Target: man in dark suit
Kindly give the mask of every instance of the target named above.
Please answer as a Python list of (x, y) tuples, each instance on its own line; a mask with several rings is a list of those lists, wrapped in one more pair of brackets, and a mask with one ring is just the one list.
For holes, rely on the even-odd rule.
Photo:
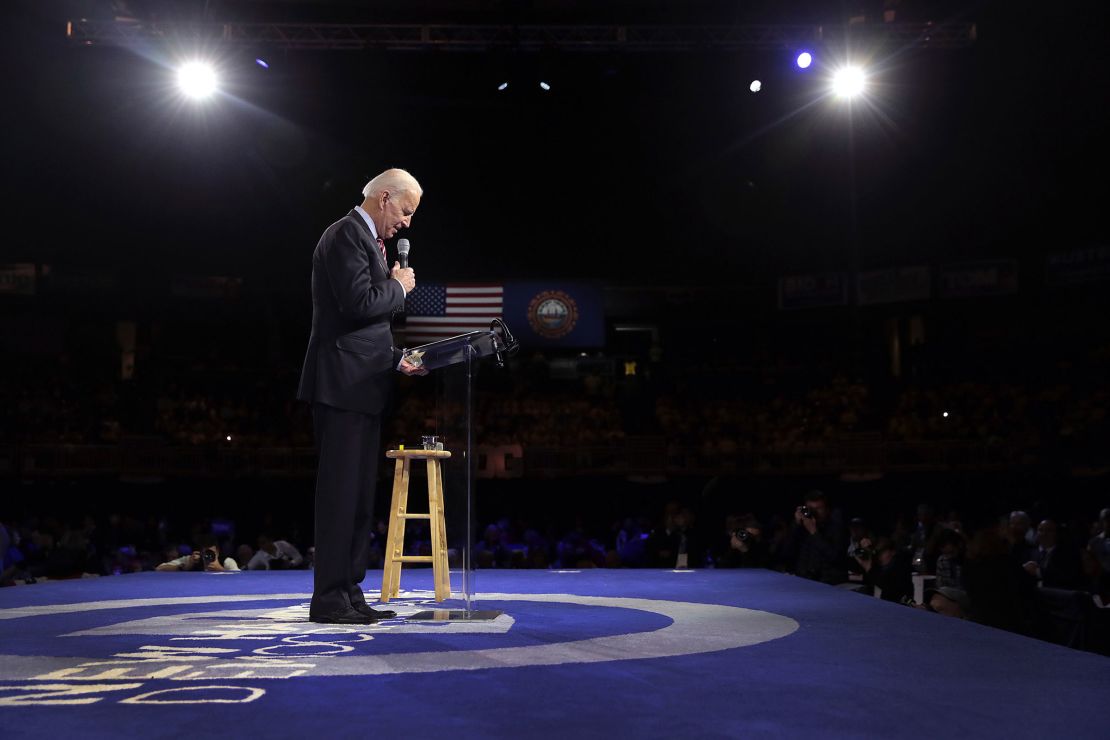
[(388, 265), (384, 242), (409, 225), (423, 193), (417, 181), (406, 171), (392, 168), (371, 180), (363, 190), (364, 202), (325, 230), (314, 252), (312, 276), (313, 322), (297, 397), (312, 404), (314, 428), (319, 460), (315, 503), (315, 547), (314, 586), (309, 620), (322, 623), (363, 624), (394, 616), (394, 612), (369, 608), (359, 585), (365, 575), (370, 542), (380, 439), (381, 416), (391, 390), (394, 371), (418, 376), (428, 372), (405, 362), (393, 344), (390, 322), (416, 284), (413, 269)]
[(1046, 518), (1037, 527), (1037, 546), (1031, 550), (1030, 560), (1022, 564), (1028, 574), (1046, 588), (1070, 590), (1077, 589), (1082, 585), (1082, 569), (1079, 549), (1066, 542), (1062, 544), (1059, 540), (1057, 522)]

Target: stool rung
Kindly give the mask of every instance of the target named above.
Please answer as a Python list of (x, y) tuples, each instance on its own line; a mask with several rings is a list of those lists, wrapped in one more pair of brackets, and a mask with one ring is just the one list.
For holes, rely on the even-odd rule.
[(422, 562), (425, 563), (429, 563), (433, 562), (433, 556), (401, 556), (391, 558), (391, 562), (414, 563)]
[(401, 514), (400, 517), (406, 519), (421, 519), (430, 520), (432, 514), (428, 513), (419, 513), (415, 514)]

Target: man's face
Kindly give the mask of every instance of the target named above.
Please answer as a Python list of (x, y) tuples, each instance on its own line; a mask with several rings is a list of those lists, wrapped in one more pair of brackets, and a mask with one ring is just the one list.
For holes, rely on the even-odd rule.
[(817, 521), (825, 521), (828, 516), (828, 506), (826, 501), (822, 500), (816, 501), (806, 501), (805, 504), (813, 515)]
[(376, 224), (381, 238), (386, 239), (393, 238), (403, 228), (408, 228), (411, 223), (411, 219), (420, 201), (420, 196), (411, 191), (397, 194), (386, 191), (379, 196), (382, 211), (380, 217), (380, 223)]
[(1037, 529), (1037, 540), (1039, 545), (1043, 547), (1048, 548), (1055, 546), (1057, 539), (1057, 528), (1054, 522), (1046, 520), (1040, 523)]

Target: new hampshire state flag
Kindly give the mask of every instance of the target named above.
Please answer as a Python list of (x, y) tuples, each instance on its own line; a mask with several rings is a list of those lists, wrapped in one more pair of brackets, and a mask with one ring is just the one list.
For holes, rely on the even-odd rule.
[(600, 285), (595, 283), (533, 282), (514, 282), (504, 284), (503, 303), (503, 318), (522, 347), (598, 347), (604, 345), (605, 338), (603, 294)]

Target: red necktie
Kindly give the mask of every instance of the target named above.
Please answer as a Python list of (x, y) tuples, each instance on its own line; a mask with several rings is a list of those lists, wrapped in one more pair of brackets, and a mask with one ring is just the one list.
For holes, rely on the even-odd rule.
[(384, 241), (381, 237), (376, 240), (383, 259), (383, 261), (388, 268), (388, 261)]

